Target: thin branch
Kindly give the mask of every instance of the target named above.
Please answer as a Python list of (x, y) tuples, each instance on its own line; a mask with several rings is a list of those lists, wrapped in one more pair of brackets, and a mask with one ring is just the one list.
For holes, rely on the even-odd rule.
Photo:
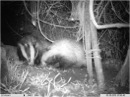
[(93, 6), (94, 0), (90, 0), (89, 8), (90, 14), (90, 18), (97, 29), (101, 29), (112, 28), (116, 28), (114, 27), (119, 28), (126, 27), (130, 27), (130, 25), (129, 24), (117, 23), (112, 24), (98, 25), (97, 23), (94, 16), (94, 12), (92, 11), (94, 11)]

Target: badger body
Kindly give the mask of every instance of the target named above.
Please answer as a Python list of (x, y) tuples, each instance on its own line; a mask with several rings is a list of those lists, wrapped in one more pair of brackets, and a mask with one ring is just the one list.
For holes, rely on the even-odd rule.
[(31, 65), (40, 64), (40, 60), (42, 60), (40, 58), (42, 55), (47, 49), (50, 44), (48, 41), (44, 40), (40, 40), (33, 36), (29, 35), (30, 36), (27, 36), (21, 39), (18, 44), (18, 52), (20, 52), (19, 56), (23, 56), (19, 59), (22, 60), (20, 59), (27, 61), (28, 64)]
[(69, 39), (61, 39), (63, 40), (58, 40), (56, 41), (50, 46), (48, 51), (44, 53), (41, 59), (42, 66), (43, 65), (48, 65), (48, 63), (54, 64), (53, 63), (53, 61), (55, 65), (55, 62), (59, 62), (59, 66), (68, 67), (77, 66), (75, 67), (79, 66), (78, 67), (85, 65), (83, 66), (86, 66), (86, 62), (84, 49), (83, 48), (81, 44), (73, 40)]

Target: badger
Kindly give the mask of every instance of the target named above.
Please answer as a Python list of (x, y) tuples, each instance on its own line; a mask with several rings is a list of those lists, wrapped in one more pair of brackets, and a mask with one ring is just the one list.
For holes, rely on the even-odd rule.
[(19, 51), (22, 56), (21, 58), (19, 57), (21, 60), (25, 60), (29, 65), (39, 65), (46, 66), (51, 65), (57, 68), (64, 68), (75, 67), (86, 66), (85, 52), (84, 51), (83, 47), (80, 43), (75, 41), (71, 39), (64, 39), (56, 40), (56, 41), (52, 43), (46, 40), (40, 40), (33, 36), (27, 36), (20, 40), (20, 42), (18, 44)]
[(62, 68), (77, 67), (86, 66), (86, 62), (85, 53), (83, 47), (80, 43), (70, 39), (61, 39), (56, 41), (51, 45), (49, 46), (48, 51), (43, 54), (41, 60), (42, 65), (49, 65), (47, 64), (53, 65), (58, 68), (58, 67)]
[(18, 53), (19, 59), (28, 63), (28, 65), (39, 65), (41, 61), (40, 57), (41, 57), (44, 52), (46, 52), (47, 49), (50, 44), (50, 42), (44, 39), (43, 40), (39, 40), (37, 37), (29, 35), (30, 36), (26, 36), (19, 41), (18, 44), (18, 51), (17, 49)]

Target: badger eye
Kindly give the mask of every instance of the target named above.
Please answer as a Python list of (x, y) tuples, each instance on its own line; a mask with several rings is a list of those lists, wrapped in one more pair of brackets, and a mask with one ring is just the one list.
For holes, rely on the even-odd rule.
[(29, 47), (29, 44), (27, 43), (24, 44), (25, 47)]

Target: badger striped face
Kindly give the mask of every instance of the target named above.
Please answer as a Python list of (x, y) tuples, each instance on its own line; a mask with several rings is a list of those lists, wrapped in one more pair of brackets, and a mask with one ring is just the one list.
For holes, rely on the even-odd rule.
[(52, 43), (44, 39), (40, 38), (36, 36), (37, 37), (33, 36), (29, 35), (30, 36), (26, 36), (21, 39), (18, 44), (18, 51), (19, 59), (23, 61), (27, 61), (29, 65), (40, 65), (41, 63), (41, 58), (44, 52), (45, 53), (48, 49), (48, 48)]
[(29, 65), (33, 65), (34, 63), (34, 61), (37, 55), (37, 52), (34, 46), (31, 42), (28, 42), (23, 44), (19, 43), (18, 46), (19, 46), (23, 57), (27, 60)]

